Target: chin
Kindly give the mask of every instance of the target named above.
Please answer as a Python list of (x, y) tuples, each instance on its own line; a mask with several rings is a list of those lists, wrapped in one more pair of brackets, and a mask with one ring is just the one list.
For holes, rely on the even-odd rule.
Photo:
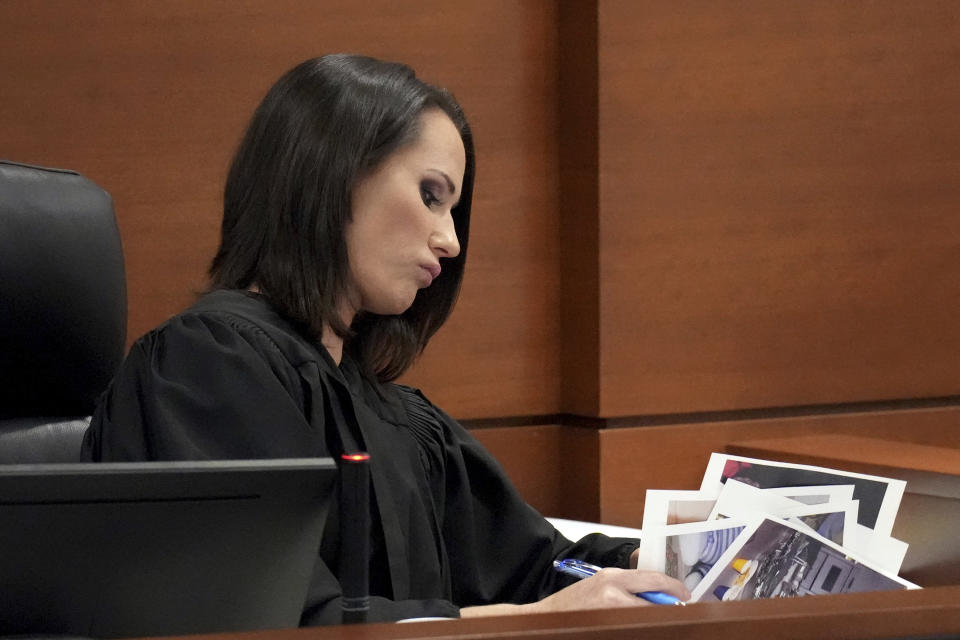
[(367, 310), (378, 315), (390, 316), (402, 314), (410, 308), (414, 302), (415, 296), (413, 297), (405, 297), (401, 299), (385, 300), (380, 302), (379, 304), (367, 306)]

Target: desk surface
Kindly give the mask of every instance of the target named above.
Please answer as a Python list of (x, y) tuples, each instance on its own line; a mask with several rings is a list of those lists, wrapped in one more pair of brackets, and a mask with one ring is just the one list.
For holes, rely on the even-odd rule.
[(959, 585), (921, 590), (865, 593), (769, 600), (703, 603), (682, 607), (651, 607), (402, 624), (372, 624), (201, 636), (207, 640), (374, 640), (424, 638), (508, 639), (541, 637), (560, 638), (584, 637), (625, 640), (711, 640), (746, 637), (778, 639), (858, 640), (960, 635), (960, 589)]

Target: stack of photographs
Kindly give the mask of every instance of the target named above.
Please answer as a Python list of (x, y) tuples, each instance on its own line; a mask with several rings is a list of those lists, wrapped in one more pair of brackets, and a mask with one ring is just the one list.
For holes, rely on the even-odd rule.
[(920, 588), (897, 575), (908, 545), (890, 536), (905, 486), (904, 481), (805, 465), (784, 463), (716, 453), (712, 454), (699, 491), (650, 490), (646, 496), (638, 568), (663, 572), (684, 582), (692, 593), (691, 602), (785, 597), (883, 590)]

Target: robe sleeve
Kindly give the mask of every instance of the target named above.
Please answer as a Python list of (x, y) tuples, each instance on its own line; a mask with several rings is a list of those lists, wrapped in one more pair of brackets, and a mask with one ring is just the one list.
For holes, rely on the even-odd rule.
[(539, 513), (524, 501), (503, 470), (490, 453), (461, 425), (415, 392), (407, 397), (411, 412), (431, 412), (442, 428), (442, 489), (437, 501), (443, 505), (442, 530), (453, 579), (453, 600), (460, 606), (500, 603), (527, 603), (539, 600), (576, 581), (552, 568), (553, 559), (576, 558), (602, 566), (628, 567), (630, 554), (639, 544), (639, 540), (591, 534), (576, 542), (566, 539)]
[(322, 424), (308, 424), (304, 411), (305, 401), (296, 363), (290, 363), (268, 337), (256, 327), (225, 314), (183, 314), (137, 341), (96, 409), (84, 441), (85, 458), (97, 461), (238, 459), (326, 456)]

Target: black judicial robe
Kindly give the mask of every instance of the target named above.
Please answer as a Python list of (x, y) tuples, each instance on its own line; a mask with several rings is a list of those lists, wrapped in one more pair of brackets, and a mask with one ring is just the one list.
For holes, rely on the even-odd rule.
[[(325, 349), (316, 347), (273, 310), (264, 296), (242, 291), (215, 291), (136, 342), (95, 412), (84, 442), (84, 457), (96, 461), (284, 458), (333, 456), (336, 460), (344, 450), (366, 450), (371, 456), (373, 532), (371, 542), (371, 621), (427, 616), (457, 616), (461, 606), (537, 601), (571, 582), (551, 568), (554, 558), (576, 557), (604, 566), (625, 566), (637, 540), (591, 535), (574, 544), (565, 538), (521, 498), (493, 457), (461, 426), (412, 388), (395, 384), (380, 384), (365, 378), (346, 355), (338, 368)], [(330, 510), (301, 623), (333, 624), (341, 621), (336, 509)]]

